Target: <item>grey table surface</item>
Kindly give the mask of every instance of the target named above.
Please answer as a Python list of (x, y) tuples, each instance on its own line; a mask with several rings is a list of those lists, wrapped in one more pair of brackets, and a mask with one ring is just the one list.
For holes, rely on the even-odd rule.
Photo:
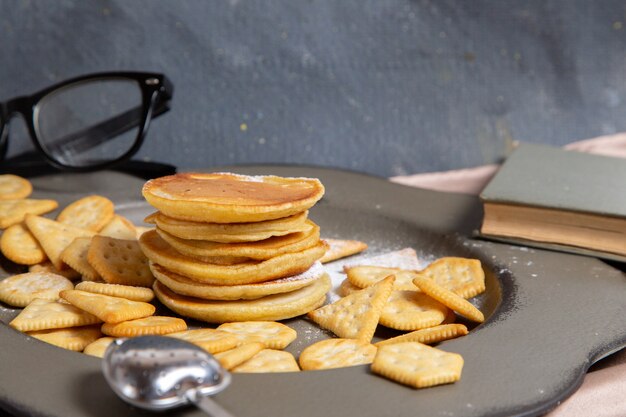
[[(206, 167), (229, 164), (277, 162), (341, 167), (386, 176), (469, 167), (501, 160), (515, 140), (561, 145), (571, 141), (625, 130), (626, 14), (624, 1), (606, 0), (601, 2), (556, 0), (513, 1), (405, 0), (288, 1), (111, 0), (93, 1), (0, 0), (0, 101), (31, 92), (71, 76), (105, 70), (152, 70), (166, 73), (176, 86), (172, 111), (155, 121), (138, 157), (192, 167)], [(29, 148), (21, 122), (12, 124), (10, 154)]]

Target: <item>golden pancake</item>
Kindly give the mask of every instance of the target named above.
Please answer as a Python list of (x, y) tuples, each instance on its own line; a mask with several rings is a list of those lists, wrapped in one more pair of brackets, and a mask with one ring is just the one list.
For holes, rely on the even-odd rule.
[(181, 239), (157, 228), (156, 230), (160, 237), (168, 243), (176, 250), (182, 254), (202, 261), (216, 263), (213, 258), (218, 257), (240, 257), (258, 260), (266, 260), (285, 253), (299, 252), (316, 245), (320, 237), (319, 226), (309, 220), (307, 221), (312, 227), (308, 232), (297, 232), (282, 236), (276, 236), (256, 242), (226, 243)]
[(175, 250), (154, 231), (148, 231), (140, 237), (139, 242), (144, 254), (153, 262), (161, 265), (169, 270), (202, 283), (216, 285), (235, 285), (256, 283), (298, 274), (303, 272), (310, 268), (316, 260), (322, 257), (329, 246), (321, 240), (317, 245), (300, 252), (280, 255), (265, 261), (246, 262), (233, 265), (220, 265), (201, 262), (183, 255)]
[(212, 301), (178, 295), (170, 290), (158, 281), (154, 284), (153, 288), (157, 297), (165, 306), (182, 316), (192, 318), (211, 323), (221, 323), (237, 321), (266, 320), (281, 320), (299, 316), (315, 309), (325, 303), (327, 291), (331, 288), (331, 281), (327, 274), (321, 279), (317, 280), (313, 284), (292, 292), (268, 296), (254, 300), (224, 301)]
[(181, 173), (151, 180), (145, 183), (142, 192), (145, 199), (153, 206), (166, 215), (174, 218), (202, 222), (225, 223), (255, 222), (283, 218), (307, 210), (323, 197), (324, 188), (319, 180), (307, 178), (285, 178), (273, 176), (248, 176), (229, 173)]
[(151, 263), (150, 267), (155, 277), (165, 286), (177, 294), (212, 300), (223, 300), (256, 299), (270, 295), (288, 292), (297, 290), (311, 284), (316, 280), (320, 279), (324, 274), (324, 270), (320, 262), (315, 262), (311, 268), (300, 274), (288, 277), (255, 284), (235, 285), (231, 286), (203, 284), (170, 271), (155, 263)]
[(304, 232), (310, 229), (311, 225), (306, 222), (308, 211), (304, 211), (293, 215), (278, 219), (259, 222), (225, 224), (217, 223), (196, 222), (176, 219), (159, 212), (154, 213), (146, 218), (144, 222), (156, 224), (158, 228), (172, 235), (183, 239), (202, 240), (224, 243), (247, 242), (264, 240), (273, 236), (281, 236), (295, 232)]

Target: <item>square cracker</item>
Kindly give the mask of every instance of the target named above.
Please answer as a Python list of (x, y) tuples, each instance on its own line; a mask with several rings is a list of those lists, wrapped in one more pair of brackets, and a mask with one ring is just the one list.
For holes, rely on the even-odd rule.
[(460, 379), (464, 362), (461, 355), (450, 353), (415, 342), (396, 343), (379, 347), (371, 367), (373, 372), (406, 385), (416, 388), (422, 388), (454, 382)]
[(137, 239), (137, 230), (133, 223), (124, 217), (116, 214), (98, 233), (98, 234), (119, 239)]
[(357, 291), (330, 304), (308, 313), (308, 317), (322, 327), (331, 331), (341, 338), (351, 338), (370, 342), (377, 327), (380, 315), (388, 299), (393, 287), (394, 277), (390, 276), (373, 286)]
[(425, 268), (415, 274), (418, 276), (425, 277), (432, 280), (441, 286), (466, 299), (471, 298), (485, 291), (485, 275), (480, 260), (474, 259), (455, 257), (443, 257), (434, 261)]
[(18, 314), (8, 325), (22, 332), (31, 331), (75, 327), (84, 326), (101, 322), (97, 317), (78, 308), (70, 304), (42, 299), (35, 299)]
[(54, 266), (60, 271), (65, 267), (61, 257), (62, 252), (78, 237), (90, 237), (94, 235), (94, 232), (84, 229), (64, 224), (43, 217), (27, 214), (25, 221), (30, 231), (38, 241)]
[(154, 281), (154, 277), (149, 267), (148, 259), (141, 249), (137, 240), (125, 240), (102, 236), (94, 236), (91, 242), (88, 253), (88, 262), (102, 277), (106, 283), (147, 287), (151, 287)]
[(100, 329), (100, 325), (93, 325), (89, 326), (77, 327), (61, 329), (44, 330), (29, 332), (26, 333), (30, 336), (62, 348), (74, 351), (81, 351), (88, 345), (102, 336)]
[(87, 259), (87, 255), (91, 242), (91, 237), (80, 237), (75, 239), (71, 244), (67, 246), (61, 254), (61, 260), (70, 267), (79, 273), (85, 281), (96, 281), (101, 279), (99, 274), (89, 263)]

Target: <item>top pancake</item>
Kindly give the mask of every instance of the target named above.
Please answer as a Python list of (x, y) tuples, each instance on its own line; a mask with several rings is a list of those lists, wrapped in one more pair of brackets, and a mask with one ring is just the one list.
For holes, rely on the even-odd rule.
[(145, 199), (153, 206), (165, 215), (179, 219), (202, 222), (227, 223), (256, 222), (281, 218), (305, 211), (321, 199), (325, 189), (319, 180), (307, 178), (285, 178), (273, 176), (247, 176), (229, 173), (181, 173), (150, 180), (145, 184), (142, 191)]

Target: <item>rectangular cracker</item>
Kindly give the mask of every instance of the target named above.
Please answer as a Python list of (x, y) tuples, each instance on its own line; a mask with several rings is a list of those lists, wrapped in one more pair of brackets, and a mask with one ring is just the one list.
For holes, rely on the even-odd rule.
[(265, 348), (264, 344), (259, 342), (253, 342), (249, 343), (245, 343), (233, 349), (217, 353), (214, 356), (226, 370), (230, 370), (235, 367), (245, 362)]
[(100, 294), (96, 294), (78, 290), (61, 291), (60, 296), (73, 305), (96, 316), (106, 323), (114, 323), (146, 317), (152, 315), (156, 310), (153, 305), (143, 302), (133, 301), (117, 297), (113, 297)]

